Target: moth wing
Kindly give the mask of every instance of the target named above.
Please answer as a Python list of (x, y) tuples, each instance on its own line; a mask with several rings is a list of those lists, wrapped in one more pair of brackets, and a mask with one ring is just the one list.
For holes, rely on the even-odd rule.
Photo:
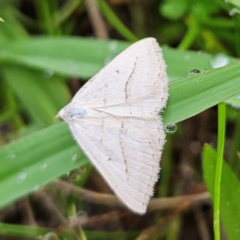
[(166, 68), (160, 47), (154, 38), (146, 38), (133, 44), (117, 56), (82, 87), (72, 100), (71, 104), (78, 106), (82, 106), (95, 109), (116, 115), (135, 116), (143, 116), (147, 114), (155, 114), (161, 110), (165, 106), (168, 95), (168, 79), (166, 73)]
[(125, 205), (133, 211), (139, 214), (145, 213), (150, 196), (152, 196), (154, 185), (158, 178), (159, 168), (159, 162), (161, 155), (161, 150), (165, 141), (165, 136), (162, 124), (159, 118), (149, 120), (145, 120), (136, 118), (125, 118), (123, 119), (109, 116), (101, 119), (95, 118), (83, 118), (72, 122), (70, 128), (75, 138), (82, 149), (101, 174), (111, 188)]

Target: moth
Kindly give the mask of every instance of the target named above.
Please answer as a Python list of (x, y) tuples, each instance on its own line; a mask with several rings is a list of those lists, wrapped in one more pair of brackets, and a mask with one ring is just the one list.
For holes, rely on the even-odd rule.
[(145, 214), (149, 200), (153, 193), (154, 184), (158, 180), (160, 168), (159, 164), (165, 140), (165, 134), (162, 120), (159, 114), (165, 106), (168, 98), (168, 79), (166, 71), (166, 65), (163, 58), (162, 51), (155, 38), (146, 38), (133, 44), (117, 56), (85, 84), (77, 93), (69, 104), (59, 111), (58, 117), (63, 121), (67, 122), (74, 137), (81, 148), (106, 181), (111, 188), (122, 202), (133, 212), (139, 214)]

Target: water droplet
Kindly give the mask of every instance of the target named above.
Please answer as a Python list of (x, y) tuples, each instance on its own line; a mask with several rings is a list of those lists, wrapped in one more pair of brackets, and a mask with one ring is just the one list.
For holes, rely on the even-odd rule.
[(207, 69), (203, 69), (201, 72), (204, 73), (209, 71)]
[(54, 71), (49, 69), (47, 70), (45, 70), (44, 73), (44, 78), (50, 79), (49, 78), (53, 77), (54, 73)]
[(17, 155), (13, 152), (9, 152), (11, 153), (7, 156), (7, 159), (14, 159), (16, 156)]
[(200, 73), (200, 70), (196, 69), (194, 69), (190, 71), (188, 75), (189, 76), (193, 76)]
[(240, 106), (235, 105), (231, 105), (232, 108), (237, 111), (240, 111)]
[(218, 53), (220, 54), (216, 54), (213, 58), (210, 63), (212, 67), (213, 68), (217, 68), (222, 67), (228, 64), (229, 64), (229, 59), (225, 54), (221, 53)]
[(45, 170), (47, 168), (48, 164), (46, 162), (44, 163), (40, 166), (40, 170)]
[(116, 41), (111, 41), (108, 46), (108, 49), (111, 51), (116, 51), (116, 50), (118, 46), (118, 42)]
[(176, 132), (177, 130), (177, 125), (175, 124), (170, 124), (165, 127), (165, 132), (168, 134), (172, 134)]
[(22, 172), (18, 174), (17, 178), (17, 182), (20, 183), (24, 182), (24, 180), (25, 180), (27, 176), (26, 172)]
[(204, 55), (206, 53), (204, 51), (200, 50), (199, 50), (196, 52), (200, 55)]
[(79, 211), (75, 214), (79, 217), (87, 217), (87, 213), (85, 211), (81, 210)]
[(190, 58), (190, 57), (187, 53), (184, 57), (185, 60), (189, 60)]
[(214, 226), (217, 226), (219, 223), (219, 221), (214, 221)]
[(42, 62), (50, 61), (48, 60), (50, 59), (46, 56), (42, 56), (41, 59)]
[(72, 61), (70, 62), (69, 63), (69, 71), (73, 73), (74, 74), (79, 71), (79, 65), (76, 63)]
[(78, 157), (78, 154), (76, 153), (72, 153), (71, 160), (74, 162), (76, 162)]
[(33, 191), (35, 191), (39, 190), (40, 186), (39, 185), (35, 185), (33, 188)]
[(240, 100), (240, 94), (238, 97), (237, 95), (237, 100)]
[(59, 239), (56, 233), (52, 232), (50, 232), (46, 234), (42, 237), (36, 240), (55, 240)]

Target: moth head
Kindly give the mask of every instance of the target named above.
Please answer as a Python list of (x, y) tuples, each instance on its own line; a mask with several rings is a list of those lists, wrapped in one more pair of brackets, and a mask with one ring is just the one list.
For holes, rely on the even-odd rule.
[(62, 121), (64, 121), (68, 122), (76, 118), (81, 118), (85, 116), (86, 114), (86, 110), (84, 108), (72, 106), (73, 105), (67, 105), (67, 106), (60, 110), (56, 117)]

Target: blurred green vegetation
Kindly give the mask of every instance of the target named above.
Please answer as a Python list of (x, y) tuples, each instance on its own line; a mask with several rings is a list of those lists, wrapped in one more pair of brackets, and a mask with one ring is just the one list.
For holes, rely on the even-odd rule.
[[(226, 158), (230, 166), (223, 164), (222, 194), (224, 199), (228, 198), (230, 215), (226, 210), (225, 203), (221, 206), (223, 225), (229, 239), (236, 240), (239, 229), (232, 221), (236, 223), (240, 221), (240, 217), (237, 204), (239, 200), (239, 186), (240, 164), (239, 160), (240, 142), (239, 136), (240, 126), (239, 116), (240, 102), (240, 7), (238, 1), (204, 0), (193, 1), (189, 0), (158, 0), (144, 1), (112, 0), (108, 1), (102, 0), (95, 1), (71, 0), (66, 1), (54, 0), (48, 1), (0, 0), (0, 142), (2, 146), (0, 150), (0, 207), (4, 209), (18, 199), (31, 193), (60, 176), (71, 170), (84, 165), (88, 160), (73, 140), (67, 126), (55, 119), (57, 112), (70, 101), (74, 93), (112, 58), (136, 40), (150, 36), (155, 37), (163, 48), (164, 57), (168, 66), (168, 73), (170, 80), (168, 104), (162, 115), (165, 125), (184, 121), (223, 101), (228, 104), (228, 124), (231, 133), (227, 134)], [(180, 145), (175, 143), (181, 141), (186, 142), (186, 125), (180, 123), (176, 134), (168, 137), (161, 165), (161, 178), (156, 195), (163, 197), (186, 193), (179, 189), (179, 183), (173, 168), (180, 167), (174, 161), (181, 161), (176, 157), (182, 155), (176, 150)], [(47, 233), (48, 229), (34, 229), (11, 225), (0, 226), (0, 235), (29, 237)], [(215, 156), (211, 149), (205, 147), (203, 157), (204, 176), (205, 182), (213, 197), (212, 181)], [(158, 238), (159, 233), (151, 234), (152, 239), (182, 239), (181, 221), (176, 221)], [(102, 18), (105, 34), (99, 36), (97, 31), (101, 28), (99, 20), (94, 22), (96, 15), (91, 16), (94, 6)], [(138, 233), (133, 231), (132, 235), (119, 234), (118, 239), (134, 239)], [(206, 70), (199, 74), (188, 77), (188, 73), (193, 69)], [(189, 165), (196, 168), (198, 183), (202, 182), (201, 171), (197, 166)], [(91, 171), (90, 169), (84, 178), (76, 184), (83, 187)], [(100, 235), (96, 235), (92, 233), (86, 233), (87, 239), (101, 239)], [(205, 126), (204, 131), (210, 131), (207, 139), (213, 141), (210, 136), (217, 133)], [(217, 125), (217, 119), (212, 119), (204, 125)], [(117, 239), (115, 233), (108, 238)], [(106, 239), (107, 230), (101, 238)], [(198, 153), (199, 162), (202, 154)], [(183, 149), (190, 151), (188, 146)], [(198, 141), (193, 139), (193, 144)], [(228, 178), (234, 181), (229, 182)]]

